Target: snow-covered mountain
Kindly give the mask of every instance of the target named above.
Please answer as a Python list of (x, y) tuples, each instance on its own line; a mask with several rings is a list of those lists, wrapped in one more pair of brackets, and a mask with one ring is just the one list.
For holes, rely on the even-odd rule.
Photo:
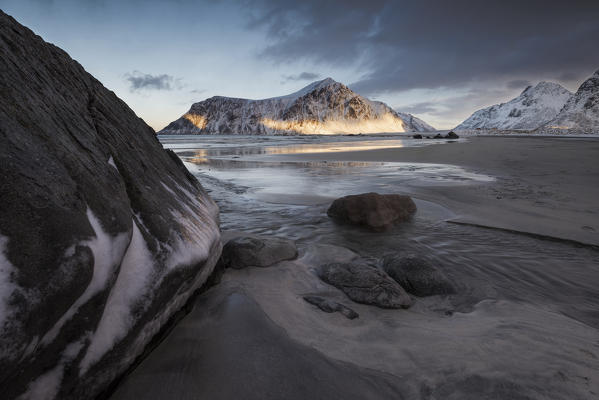
[(280, 134), (348, 134), (389, 132), (426, 131), (435, 130), (431, 126), (408, 114), (398, 113), (384, 103), (370, 100), (357, 94), (344, 85), (328, 78), (313, 83), (296, 92), (289, 95), (260, 100), (255, 100), (215, 96), (192, 105), (189, 111), (180, 118), (161, 130), (157, 134), (253, 134), (257, 135)]
[(599, 133), (599, 69), (588, 79), (581, 85), (577, 91), (567, 102), (556, 117), (540, 128), (539, 131), (549, 131), (556, 130), (577, 133)]
[(529, 86), (517, 97), (506, 103), (497, 104), (477, 111), (454, 129), (458, 130), (482, 129), (517, 130), (533, 130), (555, 118), (572, 95), (572, 93), (560, 85), (552, 82), (541, 82), (534, 86)]

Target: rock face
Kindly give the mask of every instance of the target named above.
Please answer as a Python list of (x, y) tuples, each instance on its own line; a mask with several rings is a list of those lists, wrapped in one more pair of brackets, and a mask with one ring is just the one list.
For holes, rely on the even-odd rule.
[(350, 319), (354, 319), (359, 317), (359, 314), (350, 308), (344, 305), (334, 301), (330, 300), (317, 296), (304, 296), (303, 299), (307, 302), (318, 307), (321, 310), (328, 313), (339, 312), (347, 318)]
[(221, 260), (224, 267), (229, 268), (240, 269), (248, 267), (268, 267), (281, 261), (295, 259), (299, 253), (293, 241), (279, 238), (265, 238), (249, 236), (242, 236), (230, 240), (224, 245)]
[(216, 96), (192, 105), (189, 111), (180, 118), (161, 130), (158, 134), (229, 134), (252, 135), (292, 134), (347, 134), (435, 130), (431, 126), (408, 114), (398, 113), (382, 102), (372, 101), (357, 94), (344, 85), (328, 78), (313, 83), (290, 95), (260, 100), (254, 100)]
[(417, 210), (416, 205), (410, 197), (405, 195), (391, 194), (364, 193), (364, 194), (346, 196), (335, 200), (327, 211), (327, 215), (338, 222), (362, 226), (377, 230), (386, 229), (395, 223), (408, 220)]
[(46, 42), (5, 14), (0, 14), (0, 205), (0, 398), (11, 399), (20, 396), (30, 399), (93, 399), (128, 368), (150, 340), (210, 274), (220, 254), (218, 208), (174, 154), (163, 150), (154, 133), (132, 110), (60, 49)]
[(573, 94), (558, 84), (550, 82), (541, 82), (534, 87), (529, 86), (517, 97), (506, 103), (497, 104), (477, 111), (454, 129), (458, 130), (485, 129), (514, 130), (533, 130), (555, 118), (555, 117)]
[(352, 300), (359, 303), (374, 305), (383, 308), (408, 308), (411, 304), (411, 298), (399, 284), (392, 279), (384, 272), (363, 260), (357, 260), (346, 263), (333, 263), (322, 265), (319, 269), (318, 274), (323, 281), (336, 287), (342, 291)]
[(416, 296), (421, 297), (436, 295), (445, 295), (455, 293), (455, 289), (449, 280), (441, 270), (424, 259), (411, 255), (406, 256), (396, 255), (390, 255), (383, 258), (383, 268), (387, 274), (399, 284), (409, 293)]
[(540, 131), (559, 131), (577, 133), (599, 133), (599, 69), (580, 86), (576, 93), (570, 98), (556, 117), (538, 130)]

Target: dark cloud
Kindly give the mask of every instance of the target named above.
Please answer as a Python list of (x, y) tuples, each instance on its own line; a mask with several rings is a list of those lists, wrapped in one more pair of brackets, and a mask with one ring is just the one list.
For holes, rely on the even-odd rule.
[(130, 90), (133, 91), (148, 89), (146, 90), (172, 90), (176, 88), (180, 88), (180, 81), (169, 75), (165, 74), (154, 75), (150, 74), (145, 74), (135, 70), (134, 72), (126, 74), (126, 79), (130, 84)]
[(460, 87), (475, 82), (492, 82), (503, 86), (505, 81), (554, 79), (564, 74), (571, 76), (583, 76), (591, 73), (599, 67), (599, 54), (596, 50), (599, 37), (599, 1), (508, 0), (495, 2), (458, 0), (450, 1), (396, 1), (370, 0), (366, 2), (355, 0), (334, 1), (306, 0), (299, 2), (295, 0), (245, 0), (249, 17), (248, 28), (266, 30), (269, 42), (260, 55), (276, 62), (293, 62), (304, 60), (336, 66), (349, 66), (359, 68), (365, 73), (350, 87), (364, 94), (394, 92), (420, 88)]
[(586, 73), (582, 74), (580, 72), (566, 71), (556, 76), (556, 79), (563, 82), (574, 82), (582, 80), (588, 78), (590, 74)]
[(317, 79), (320, 78), (320, 74), (315, 73), (311, 72), (302, 72), (302, 73), (295, 75), (283, 75), (282, 77), (284, 81), (284, 82), (295, 81), (312, 81)]
[(518, 89), (525, 90), (523, 89), (533, 84), (530, 81), (526, 80), (513, 80), (506, 83), (506, 87), (509, 89)]

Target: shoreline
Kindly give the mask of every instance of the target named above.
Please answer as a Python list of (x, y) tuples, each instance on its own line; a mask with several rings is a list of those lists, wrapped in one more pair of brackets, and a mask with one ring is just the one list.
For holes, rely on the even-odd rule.
[(599, 246), (599, 208), (595, 200), (599, 198), (599, 166), (594, 160), (599, 159), (599, 140), (593, 139), (546, 137), (470, 137), (463, 140), (431, 146), (427, 146), (321, 153), (277, 154), (243, 157), (242, 160), (269, 162), (331, 162), (432, 163), (459, 166), (476, 173), (488, 175), (495, 178), (494, 182), (463, 185), (431, 186), (405, 185), (403, 193), (444, 206), (456, 214), (455, 222), (514, 231), (529, 234), (567, 240), (593, 246)]

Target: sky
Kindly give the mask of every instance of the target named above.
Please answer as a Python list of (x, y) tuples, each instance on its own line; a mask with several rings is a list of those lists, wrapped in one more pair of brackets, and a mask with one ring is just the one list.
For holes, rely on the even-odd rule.
[(46, 40), (64, 49), (88, 71), (119, 96), (154, 129), (159, 130), (186, 112), (193, 103), (215, 95), (258, 99), (284, 95), (300, 89), (313, 81), (331, 77), (370, 99), (383, 101), (397, 110), (412, 113), (439, 129), (451, 129), (479, 108), (510, 100), (527, 86), (544, 80), (556, 82), (573, 91), (599, 67), (599, 1), (504, 0), (500, 1), (354, 0), (333, 1), (319, 0), (200, 0), (0, 0), (0, 8)]

